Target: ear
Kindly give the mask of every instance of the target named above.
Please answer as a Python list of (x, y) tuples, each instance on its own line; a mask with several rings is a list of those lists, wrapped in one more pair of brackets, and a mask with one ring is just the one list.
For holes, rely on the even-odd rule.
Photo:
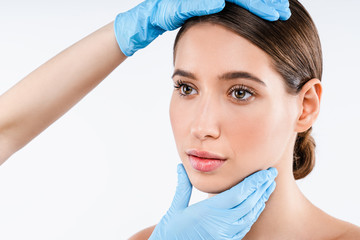
[(295, 131), (301, 133), (299, 132), (304, 132), (308, 130), (314, 123), (319, 113), (320, 109), (320, 104), (322, 92), (322, 87), (321, 83), (319, 79), (311, 79), (303, 86), (298, 96), (299, 112), (298, 117), (296, 123), (296, 127)]

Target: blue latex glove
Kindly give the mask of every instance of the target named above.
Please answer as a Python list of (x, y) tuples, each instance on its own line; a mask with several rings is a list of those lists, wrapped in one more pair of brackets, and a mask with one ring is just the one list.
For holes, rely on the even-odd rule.
[[(216, 13), (221, 11), (225, 5), (225, 0), (146, 0), (127, 12), (118, 14), (115, 20), (114, 25), (116, 38), (122, 52), (127, 56), (133, 55), (136, 51), (145, 47), (157, 37), (166, 31), (174, 30), (181, 26), (188, 18)], [(237, 4), (257, 15), (269, 21), (282, 20), (286, 20), (291, 16), (288, 0), (230, 0), (230, 2)]]
[(226, 0), (226, 1), (234, 3), (246, 9), (256, 15), (266, 20), (271, 21), (283, 20), (284, 21), (289, 19), (291, 15), (291, 12), (289, 8), (289, 1), (287, 0)]
[(178, 164), (178, 184), (172, 204), (170, 208), (154, 230), (149, 240), (231, 240), (239, 240), (244, 237), (265, 207), (265, 203), (275, 188), (276, 184), (274, 180), (277, 175), (277, 170), (274, 168), (257, 172), (246, 178), (239, 184), (228, 190), (215, 196), (192, 205), (188, 206), (192, 190), (192, 186), (189, 180), (182, 164)]

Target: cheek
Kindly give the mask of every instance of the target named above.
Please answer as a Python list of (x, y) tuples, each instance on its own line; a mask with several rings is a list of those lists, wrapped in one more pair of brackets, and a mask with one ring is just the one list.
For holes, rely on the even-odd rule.
[(188, 123), (187, 125), (188, 118), (186, 117), (188, 113), (184, 112), (187, 108), (182, 108), (184, 111), (179, 111), (179, 109), (181, 109), (180, 103), (178, 97), (177, 95), (176, 97), (176, 93), (173, 93), (172, 99), (171, 99), (169, 112), (172, 129), (177, 148), (180, 154), (180, 152), (181, 144), (188, 133), (187, 129)]
[(205, 178), (199, 178), (196, 187), (211, 193), (221, 192), (235, 185), (254, 172), (277, 165), (282, 160), (290, 139), (291, 133), (291, 123), (290, 118), (282, 108), (270, 102), (270, 103), (255, 105), (247, 107), (239, 107), (230, 111), (231, 115), (222, 119), (222, 138), (220, 143), (229, 154), (229, 161), (222, 171), (212, 178), (208, 178), (204, 181)]
[(269, 101), (265, 104), (259, 104), (243, 111), (241, 113), (237, 112), (236, 117), (234, 117), (224, 125), (224, 135), (227, 136), (227, 142), (231, 147), (237, 168), (241, 168), (245, 172), (250, 173), (273, 166), (281, 159), (290, 139), (291, 133), (291, 119), (289, 114), (287, 114), (286, 107)]
[(195, 187), (201, 191), (209, 193), (218, 193), (230, 188), (238, 183), (251, 174), (257, 171), (268, 168), (277, 164), (281, 158), (288, 144), (291, 130), (291, 126), (290, 115), (287, 111), (287, 106), (279, 104), (279, 101), (260, 101), (257, 103), (246, 106), (239, 106), (227, 103), (222, 106), (217, 119), (221, 129), (221, 136), (216, 141), (215, 147), (229, 158), (228, 163), (220, 171), (215, 174), (204, 174), (196, 172), (190, 165), (187, 160), (187, 156), (183, 152), (190, 142), (191, 113), (192, 109), (190, 106), (185, 106), (181, 99), (173, 95), (170, 105), (170, 119), (177, 148), (191, 182)]

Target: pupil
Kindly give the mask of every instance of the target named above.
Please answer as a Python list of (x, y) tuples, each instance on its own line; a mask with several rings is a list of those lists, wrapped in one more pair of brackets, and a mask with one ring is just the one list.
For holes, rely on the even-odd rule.
[(237, 98), (244, 98), (246, 94), (246, 92), (242, 90), (239, 90), (235, 92), (236, 99)]
[(185, 94), (190, 94), (192, 89), (191, 88), (190, 86), (185, 85), (184, 87), (183, 85), (183, 90)]

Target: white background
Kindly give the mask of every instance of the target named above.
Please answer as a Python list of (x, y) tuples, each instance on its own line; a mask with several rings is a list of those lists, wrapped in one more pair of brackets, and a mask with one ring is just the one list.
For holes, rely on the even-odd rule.
[[(33, 239), (39, 240), (58, 239), (76, 240), (81, 239), (124, 239), (141, 229), (157, 223), (170, 204), (176, 187), (176, 166), (179, 161), (174, 142), (168, 115), (169, 102), (172, 90), (172, 45), (176, 31), (163, 35), (147, 48), (137, 53), (118, 68), (99, 86), (71, 110), (38, 137), (0, 166), (0, 239), (8, 240)], [(323, 80), (324, 92), (320, 117), (314, 127), (314, 135), (318, 146), (316, 167), (310, 176), (298, 182), (305, 195), (315, 204), (330, 214), (347, 221), (360, 225), (360, 207), (359, 178), (360, 158), (358, 153), (360, 146), (359, 74), (360, 64), (360, 31), (358, 15), (360, 4), (358, 0), (333, 1), (326, 0), (302, 1), (312, 15), (318, 27), (323, 46), (324, 58), (324, 75)], [(113, 20), (117, 14), (134, 6), (141, 1), (122, 0), (118, 1), (22, 0), (0, 1), (0, 95), (34, 69), (62, 50), (93, 31)], [(192, 202), (202, 199), (207, 195), (196, 192)]]

